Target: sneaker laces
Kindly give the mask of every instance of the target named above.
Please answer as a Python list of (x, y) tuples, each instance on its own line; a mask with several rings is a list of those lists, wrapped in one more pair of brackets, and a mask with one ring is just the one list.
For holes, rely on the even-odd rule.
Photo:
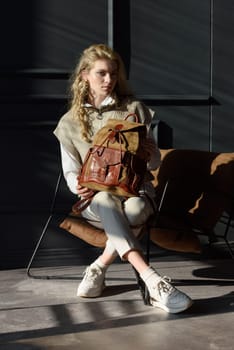
[(168, 295), (172, 294), (175, 290), (175, 288), (170, 284), (171, 280), (172, 279), (166, 276), (162, 276), (157, 283), (157, 285), (152, 288), (159, 290), (158, 291), (161, 296), (164, 292), (165, 293)]
[(97, 268), (93, 267), (87, 267), (85, 271), (84, 270), (83, 274), (87, 280), (94, 282), (98, 276), (99, 277), (102, 273), (101, 270)]

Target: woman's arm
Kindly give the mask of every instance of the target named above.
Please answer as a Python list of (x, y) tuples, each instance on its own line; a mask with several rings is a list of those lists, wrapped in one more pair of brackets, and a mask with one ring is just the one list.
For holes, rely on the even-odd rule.
[(77, 177), (80, 171), (81, 167), (81, 166), (74, 156), (69, 152), (68, 152), (64, 146), (60, 143), (61, 157), (62, 166), (63, 172), (64, 177), (69, 188), (72, 193), (77, 194)]
[(61, 155), (62, 166), (64, 177), (69, 188), (71, 192), (83, 198), (90, 198), (94, 193), (93, 191), (85, 187), (80, 186), (78, 182), (78, 176), (80, 172), (81, 168), (81, 165), (71, 153), (67, 151), (65, 147), (60, 143)]

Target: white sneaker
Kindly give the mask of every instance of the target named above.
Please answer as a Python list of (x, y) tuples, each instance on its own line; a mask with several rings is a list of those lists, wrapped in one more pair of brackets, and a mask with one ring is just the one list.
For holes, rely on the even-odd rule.
[(100, 296), (105, 287), (105, 271), (104, 271), (96, 264), (94, 263), (87, 267), (84, 273), (84, 276), (81, 282), (78, 287), (77, 292), (77, 296), (81, 297), (85, 297), (89, 298), (96, 297)]
[(167, 277), (161, 277), (156, 283), (149, 291), (151, 304), (156, 307), (161, 308), (169, 313), (178, 313), (183, 311), (189, 308), (194, 302), (184, 293), (180, 291), (174, 287), (169, 283), (170, 279)]

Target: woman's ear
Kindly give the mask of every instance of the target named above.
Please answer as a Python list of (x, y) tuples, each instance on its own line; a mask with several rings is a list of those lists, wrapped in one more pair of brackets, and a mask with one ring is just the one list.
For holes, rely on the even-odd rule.
[(84, 70), (81, 72), (81, 76), (84, 81), (87, 81), (87, 75), (88, 75), (86, 70)]

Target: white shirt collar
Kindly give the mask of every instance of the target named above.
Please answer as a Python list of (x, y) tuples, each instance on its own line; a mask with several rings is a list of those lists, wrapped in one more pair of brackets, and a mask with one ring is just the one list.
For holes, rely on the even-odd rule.
[[(100, 110), (102, 107), (107, 107), (105, 106), (111, 105), (115, 103), (115, 99), (111, 96), (107, 96), (102, 102), (100, 106), (99, 107)], [(86, 102), (84, 105), (86, 107), (94, 107), (91, 104)]]

